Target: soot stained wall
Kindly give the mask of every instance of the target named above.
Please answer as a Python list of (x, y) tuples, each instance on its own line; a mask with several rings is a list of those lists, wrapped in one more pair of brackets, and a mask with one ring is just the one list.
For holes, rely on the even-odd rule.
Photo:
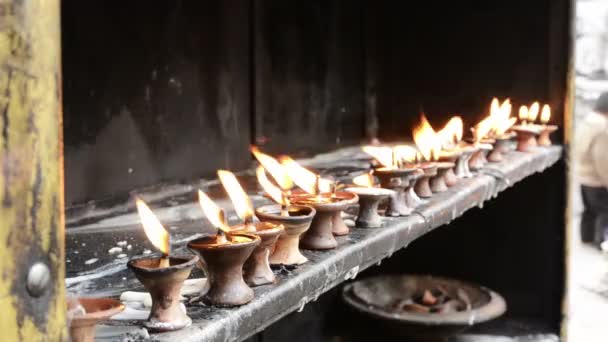
[(247, 150), (250, 140), (249, 48), (249, 1), (232, 0), (224, 1), (67, 1), (62, 1), (65, 162), (67, 204), (122, 194), (135, 188), (160, 182), (190, 179), (211, 173), (218, 167), (238, 169), (247, 166), (250, 160)]

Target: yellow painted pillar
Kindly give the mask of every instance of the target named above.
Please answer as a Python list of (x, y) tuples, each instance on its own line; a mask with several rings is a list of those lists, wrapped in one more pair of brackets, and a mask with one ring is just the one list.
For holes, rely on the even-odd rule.
[(0, 0), (0, 341), (67, 341), (65, 310), (64, 271), (63, 163), (61, 117), (60, 18), (60, 0)]

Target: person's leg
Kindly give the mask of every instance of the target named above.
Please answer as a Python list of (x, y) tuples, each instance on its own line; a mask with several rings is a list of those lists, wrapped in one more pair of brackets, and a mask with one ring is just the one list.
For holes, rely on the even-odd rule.
[(603, 187), (585, 187), (585, 191), (586, 199), (589, 205), (590, 210), (595, 213), (596, 217), (595, 218), (594, 230), (595, 234), (594, 242), (598, 247), (604, 241), (608, 240), (608, 190)]
[(584, 243), (591, 243), (595, 242), (596, 238), (596, 220), (597, 214), (594, 212), (590, 201), (593, 196), (593, 191), (596, 189), (582, 185), (581, 184), (581, 194), (583, 205), (583, 211), (580, 223), (580, 229), (581, 241)]

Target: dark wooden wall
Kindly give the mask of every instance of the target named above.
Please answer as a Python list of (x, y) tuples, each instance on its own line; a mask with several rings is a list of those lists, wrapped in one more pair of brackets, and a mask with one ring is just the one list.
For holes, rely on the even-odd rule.
[(164, 181), (186, 180), (212, 173), (218, 167), (238, 169), (249, 165), (248, 146), (251, 142), (250, 93), (250, 12), (247, 1), (233, 0), (211, 1), (105, 1), (63, 1), (62, 9), (65, 147), (67, 204), (122, 194), (135, 188)]
[(564, 46), (568, 41), (566, 1), (515, 1), (492, 3), (473, 0), (453, 2), (402, 2), (353, 0), (311, 1), (253, 0), (155, 1), (67, 1), (63, 2), (63, 47), (67, 204), (122, 195), (135, 188), (165, 181), (182, 181), (211, 175), (216, 168), (244, 169), (251, 162), (246, 146), (254, 142), (273, 152), (300, 155), (354, 143), (376, 135), (385, 140), (409, 139), (411, 128), (423, 109), (434, 124), (440, 125), (452, 114), (461, 114), (469, 125), (485, 114), (492, 96), (511, 97), (516, 105), (537, 99), (551, 103), (556, 110), (556, 123), (562, 124), (566, 70)]
[(325, 149), (348, 142), (355, 142), (362, 138), (363, 131), (364, 53), (362, 37), (363, 33), (362, 16), (363, 2), (359, 0), (316, 1), (292, 1), (271, 0), (267, 1), (255, 1), (255, 120), (256, 142), (267, 145), (268, 150), (284, 153)]

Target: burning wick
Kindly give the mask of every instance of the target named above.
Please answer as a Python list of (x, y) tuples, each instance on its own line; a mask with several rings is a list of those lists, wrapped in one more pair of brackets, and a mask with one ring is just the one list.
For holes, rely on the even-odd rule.
[(371, 188), (375, 187), (375, 183), (373, 173), (374, 175), (374, 170), (370, 170), (369, 172), (358, 176), (353, 178), (353, 184), (354, 184), (361, 187)]
[(205, 215), (211, 224), (217, 229), (216, 238), (216, 244), (225, 244), (228, 242), (226, 234), (228, 233), (228, 226), (226, 222), (224, 211), (213, 202), (203, 191), (199, 190), (198, 193), (199, 199), (199, 203)]
[(266, 171), (263, 166), (259, 166), (256, 170), (256, 175), (258, 182), (271, 199), (277, 203), (281, 205), (281, 216), (289, 216), (288, 209), (287, 209), (290, 204), (288, 197), (288, 193), (277, 187), (268, 179), (266, 175)]
[(551, 109), (549, 105), (547, 104), (545, 104), (542, 108), (541, 114), (540, 117), (541, 124), (546, 126), (550, 120), (551, 114)]
[(218, 170), (217, 173), (222, 184), (232, 202), (237, 214), (243, 221), (247, 232), (255, 232), (256, 229), (253, 223), (253, 206), (251, 201), (233, 173), (225, 170)]
[(158, 268), (166, 268), (170, 266), (170, 261), (169, 257), (170, 251), (170, 238), (169, 234), (151, 210), (142, 199), (136, 198), (136, 204), (139, 216), (146, 235), (150, 241), (162, 254), (161, 259), (160, 257)]
[(519, 110), (519, 115), (518, 115), (522, 125), (524, 126), (527, 125), (528, 114), (529, 112), (528, 107), (524, 105), (522, 105)]

